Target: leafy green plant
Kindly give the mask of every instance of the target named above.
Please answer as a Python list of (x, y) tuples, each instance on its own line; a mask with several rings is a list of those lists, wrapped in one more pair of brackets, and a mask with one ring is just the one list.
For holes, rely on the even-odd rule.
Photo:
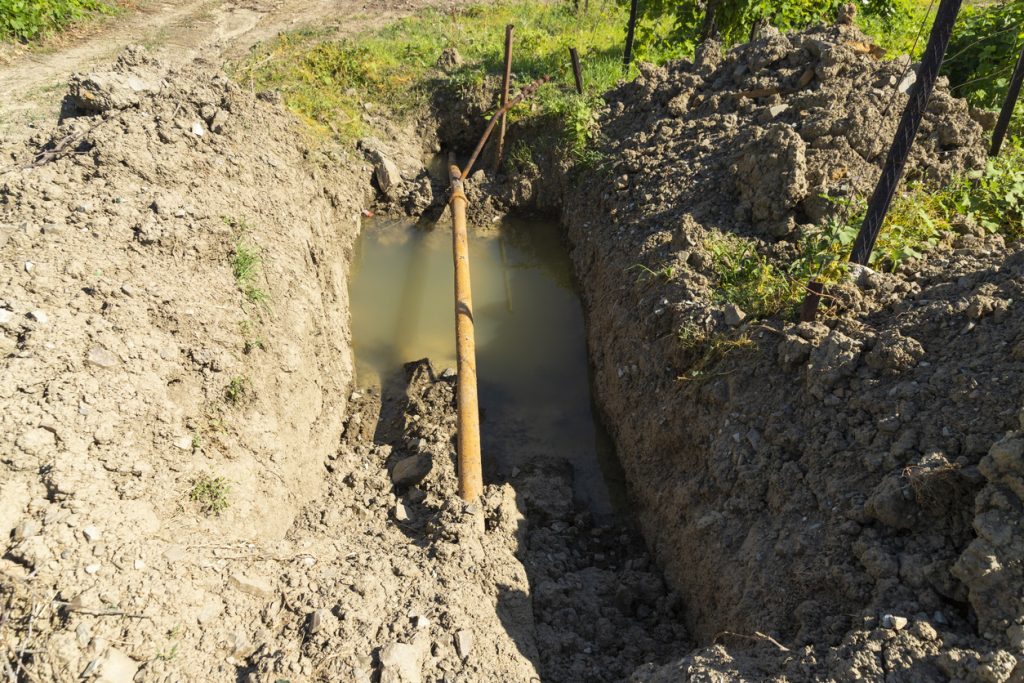
[(771, 317), (799, 299), (803, 286), (799, 281), (756, 250), (753, 242), (734, 235), (712, 232), (704, 239), (704, 245), (710, 254), (717, 278), (716, 297), (720, 303), (733, 303), (755, 318)]
[(116, 8), (111, 4), (97, 0), (0, 0), (0, 38), (11, 38), (22, 41), (29, 41), (62, 28), (91, 14), (114, 12)]
[(211, 477), (207, 475), (202, 475), (195, 480), (189, 494), (189, 500), (198, 504), (203, 513), (209, 515), (219, 515), (230, 506), (230, 487), (226, 479), (222, 477)]
[[(1016, 0), (1002, 0), (1001, 2), (968, 4), (963, 8), (956, 24), (942, 71), (950, 78), (951, 88), (955, 95), (967, 98), (974, 105), (991, 109), (1000, 107), (1005, 96), (1010, 76), (1024, 40), (1024, 4)], [(1016, 131), (1024, 131), (1024, 114), (1019, 108), (1015, 120)]]
[(238, 404), (251, 394), (251, 385), (248, 379), (243, 376), (233, 376), (225, 389), (225, 399), (232, 404)]
[(1024, 150), (1019, 139), (1014, 139), (1004, 147), (1001, 155), (995, 159), (989, 158), (985, 169), (968, 174), (954, 194), (954, 204), (957, 211), (974, 220), (989, 232), (1002, 232), (1014, 238), (1024, 237)]

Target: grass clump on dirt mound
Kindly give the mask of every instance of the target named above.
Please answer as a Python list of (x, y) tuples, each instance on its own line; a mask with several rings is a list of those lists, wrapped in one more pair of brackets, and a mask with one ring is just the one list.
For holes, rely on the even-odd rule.
[(230, 506), (229, 496), (231, 488), (224, 477), (212, 477), (204, 475), (197, 478), (189, 494), (190, 501), (197, 503), (203, 513), (209, 515), (219, 515)]
[[(999, 157), (989, 159), (985, 168), (968, 172), (939, 189), (920, 182), (909, 184), (893, 201), (871, 256), (870, 267), (884, 271), (893, 271), (918, 259), (957, 233), (999, 234), (1011, 239), (1024, 239), (1024, 146), (1014, 138)], [(826, 284), (836, 284), (846, 277), (846, 261), (866, 213), (865, 198), (852, 201), (846, 200), (840, 213), (823, 224), (809, 229), (800, 236), (797, 257), (785, 266), (760, 253), (755, 242), (725, 233), (710, 233), (704, 244), (712, 258), (718, 279), (717, 299), (722, 303), (733, 303), (757, 319), (779, 315), (794, 317), (806, 294), (806, 283), (813, 279)]]
[[(370, 132), (362, 116), (368, 109), (384, 106), (397, 114), (409, 113), (427, 104), (431, 89), (440, 86), (455, 90), (482, 86), (487, 75), (500, 74), (503, 68), (504, 34), (506, 24), (515, 24), (513, 75), (514, 87), (522, 86), (543, 75), (553, 75), (552, 82), (542, 87), (536, 97), (536, 109), (522, 104), (510, 114), (510, 121), (526, 116), (551, 114), (566, 122), (565, 131), (572, 149), (581, 149), (587, 141), (600, 95), (622, 77), (621, 54), (626, 13), (617, 3), (592, 1), (588, 11), (574, 9), (570, 2), (546, 3), (522, 1), (493, 6), (475, 5), (452, 12), (428, 10), (356, 39), (337, 38), (338, 29), (289, 32), (259, 47), (235, 71), (238, 81), (257, 90), (277, 89), (289, 108), (319, 132), (350, 142)], [(585, 88), (582, 97), (573, 91), (568, 47), (580, 49)], [(446, 74), (435, 67), (437, 59), (445, 48), (455, 48), (464, 61)]]
[(0, 4), (0, 39), (12, 39), (22, 41), (29, 41), (65, 27), (70, 24), (94, 14), (109, 14), (116, 11), (116, 7), (100, 0), (3, 0)]

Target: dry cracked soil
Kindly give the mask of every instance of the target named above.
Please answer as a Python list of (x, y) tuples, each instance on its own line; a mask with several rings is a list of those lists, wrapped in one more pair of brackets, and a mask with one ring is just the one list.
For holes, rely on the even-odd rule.
[[(310, 2), (155, 5), (35, 64), (16, 54), (0, 72), (0, 83), (26, 96), (5, 104), (0, 153), (0, 534), (0, 674), (11, 681), (552, 681), (1024, 681), (1024, 317), (1024, 247), (964, 220), (923, 260), (889, 273), (860, 268), (833, 291), (834, 307), (817, 323), (749, 319), (717, 298), (711, 235), (730, 234), (770, 259), (791, 259), (795, 240), (832, 210), (821, 196), (850, 197), (869, 191), (892, 133), (908, 61), (876, 59), (851, 25), (819, 26), (790, 36), (765, 28), (748, 44), (653, 68), (607, 93), (599, 122), (604, 165), (583, 169), (552, 153), (515, 178), (478, 172), (468, 185), (478, 223), (510, 211), (543, 211), (561, 218), (586, 316), (595, 397), (625, 471), (636, 519), (598, 520), (572, 502), (573, 471), (556, 453), (526, 465), (467, 505), (456, 497), (454, 376), (424, 359), (411, 361), (375, 389), (355, 389), (348, 301), (349, 268), (364, 212), (440, 212), (445, 190), (431, 181), (424, 161), (439, 148), (462, 149), (479, 132), (482, 103), (409, 122), (371, 116), (378, 135), (354, 148), (313, 144), (274, 93), (249, 93), (218, 70), (225, 56), (294, 23), (329, 12), (362, 27), (416, 8), (415, 2), (368, 7)], [(910, 177), (936, 183), (984, 163), (985, 119), (939, 84), (909, 166)], [(710, 340), (743, 337), (742, 349), (712, 358), (678, 340), (684, 331)], [(121, 46), (150, 32), (153, 49)], [(671, 276), (638, 278), (636, 264)]]

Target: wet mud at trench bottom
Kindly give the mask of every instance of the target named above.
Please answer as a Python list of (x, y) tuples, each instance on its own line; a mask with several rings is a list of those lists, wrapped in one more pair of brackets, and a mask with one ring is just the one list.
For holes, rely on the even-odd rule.
[[(471, 230), (470, 247), (484, 472), (488, 481), (505, 480), (528, 462), (554, 458), (567, 461), (573, 468), (575, 501), (597, 517), (608, 518), (625, 510), (624, 482), (610, 440), (593, 411), (582, 308), (572, 282), (569, 259), (557, 224), (543, 219), (507, 219), (491, 228)], [(370, 219), (364, 224), (353, 266), (351, 289), (352, 319), (358, 381), (362, 387), (378, 386), (407, 362), (428, 356), (438, 369), (455, 368), (453, 282), (451, 227), (443, 223), (424, 227), (408, 219)]]

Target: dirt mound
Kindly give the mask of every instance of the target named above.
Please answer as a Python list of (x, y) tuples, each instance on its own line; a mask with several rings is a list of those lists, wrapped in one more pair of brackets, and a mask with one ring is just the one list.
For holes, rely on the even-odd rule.
[[(228, 582), (257, 543), (283, 537), (297, 512), (320, 488), (319, 462), (337, 441), (352, 373), (348, 334), (346, 269), (361, 196), (338, 194), (304, 158), (305, 147), (291, 116), (243, 91), (202, 63), (169, 72), (137, 49), (125, 53), (111, 72), (73, 78), (64, 122), (26, 141), (4, 140), (8, 168), (0, 178), (0, 247), (3, 257), (0, 316), (2, 426), (0, 506), (4, 538), (17, 527), (0, 563), (5, 579), (39, 598), (17, 639), (5, 644), (33, 651), (34, 676), (59, 681), (97, 667), (225, 672), (223, 638), (251, 612), (230, 599), (248, 590)], [(220, 516), (207, 518), (199, 510), (226, 506)]]
[[(698, 222), (751, 234), (780, 237), (793, 234), (799, 224), (819, 222), (833, 210), (831, 202), (871, 193), (915, 76), (908, 57), (881, 62), (870, 52), (870, 39), (851, 26), (836, 25), (787, 36), (768, 26), (756, 41), (735, 49), (719, 62), (717, 44), (704, 45), (695, 64), (677, 61), (664, 68), (643, 67), (641, 76), (607, 95), (610, 106), (603, 132), (609, 143), (607, 153), (615, 159), (615, 190), (619, 196), (630, 195), (646, 213), (684, 207)], [(908, 163), (907, 179), (941, 181), (966, 168), (983, 165), (982, 127), (970, 118), (967, 103), (951, 96), (944, 78), (939, 81)]]
[[(784, 271), (803, 223), (824, 221), (832, 208), (820, 195), (845, 198), (871, 191), (902, 107), (906, 60), (878, 61), (862, 33), (838, 25), (785, 36), (771, 30), (717, 60), (715, 49), (662, 69), (644, 66), (641, 77), (611, 93), (601, 122), (610, 177), (573, 177), (562, 211), (584, 293), (598, 401), (607, 415), (651, 549), (683, 598), (689, 627), (702, 644), (719, 643), (668, 668), (638, 671), (639, 680), (678, 680), (683, 674), (767, 679), (1007, 680), (1023, 651), (1019, 633), (1024, 614), (1013, 595), (1022, 556), (1008, 511), (1020, 509), (1019, 411), (1024, 403), (1024, 328), (1020, 322), (1024, 249), (996, 235), (977, 235), (968, 223), (927, 258), (894, 274), (867, 272), (837, 290), (844, 312), (819, 324), (795, 325), (777, 320), (746, 322), (722, 305), (708, 240), (728, 232)], [(983, 161), (982, 130), (940, 83), (909, 165), (909, 176), (934, 183)], [(707, 343), (693, 345), (694, 328)]]

